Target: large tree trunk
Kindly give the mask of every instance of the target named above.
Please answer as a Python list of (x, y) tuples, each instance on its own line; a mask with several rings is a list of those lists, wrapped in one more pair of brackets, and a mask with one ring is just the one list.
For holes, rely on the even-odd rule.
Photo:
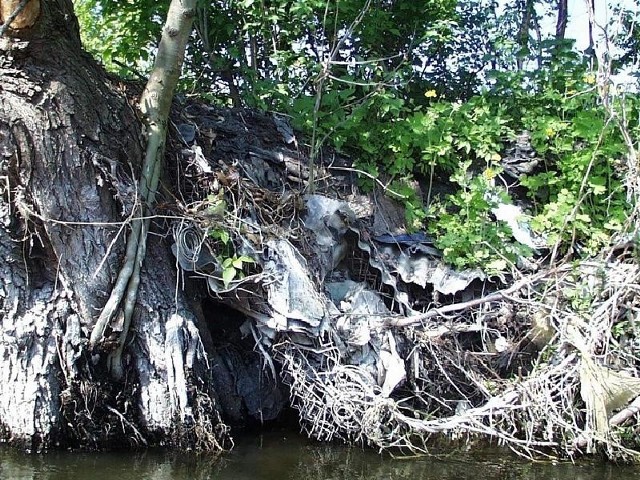
[[(162, 244), (151, 241), (149, 256), (153, 259), (145, 263), (128, 352), (125, 379), (116, 385), (107, 377), (101, 357), (88, 351), (88, 337), (118, 273), (128, 227), (119, 222), (132, 210), (136, 195), (135, 182), (143, 155), (141, 127), (134, 110), (101, 69), (82, 52), (71, 0), (44, 1), (33, 18), (35, 25), (17, 23), (0, 38), (0, 194), (0, 252), (5, 260), (0, 266), (0, 385), (0, 437), (30, 447), (44, 448), (59, 442), (88, 447), (105, 447), (115, 441), (181, 443), (187, 447), (211, 447), (224, 437), (194, 316), (182, 295), (175, 292), (175, 270)], [(17, 2), (0, 0), (3, 12)]]

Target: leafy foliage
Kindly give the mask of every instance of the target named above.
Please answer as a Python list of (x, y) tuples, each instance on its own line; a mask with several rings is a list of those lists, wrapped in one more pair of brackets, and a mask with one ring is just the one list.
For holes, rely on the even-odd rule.
[[(532, 227), (558, 253), (594, 253), (607, 244), (611, 235), (623, 229), (630, 206), (626, 203), (622, 162), (626, 149), (617, 123), (610, 121), (588, 59), (572, 50), (571, 42), (540, 34), (541, 11), (533, 1), (511, 3), (500, 9), (494, 0), (381, 1), (369, 0), (217, 1), (199, 3), (195, 31), (186, 60), (183, 90), (229, 103), (289, 112), (296, 126), (310, 133), (312, 153), (327, 141), (356, 158), (357, 168), (372, 176), (384, 176), (395, 192), (400, 192), (406, 207), (407, 228), (432, 231), (447, 260), (458, 268), (481, 267), (490, 272), (505, 270), (532, 251), (515, 240), (508, 226), (495, 221), (492, 210), (498, 203), (522, 203), (527, 209)], [(101, 58), (106, 67), (121, 73), (143, 70), (156, 40), (166, 4), (159, 2), (118, 2), (114, 0), (75, 0), (87, 48)], [(538, 167), (515, 181), (502, 172), (501, 162), (516, 135), (529, 131), (533, 148), (541, 161)], [(619, 66), (636, 61), (633, 12), (622, 12), (624, 35), (616, 37), (624, 51), (617, 60)], [(613, 105), (638, 136), (638, 97), (610, 95)], [(226, 257), (235, 271), (238, 260), (231, 251)], [(414, 187), (416, 178), (423, 186), (423, 195)], [(537, 0), (542, 7), (550, 2)]]
[(615, 17), (620, 18), (617, 34), (613, 36), (613, 41), (618, 48), (618, 55), (613, 59), (614, 67), (618, 70), (628, 67), (630, 74), (638, 78), (638, 66), (640, 66), (640, 29), (637, 28), (640, 23), (640, 12), (636, 6), (635, 10), (619, 6), (615, 8), (613, 13)]
[(528, 256), (532, 253), (528, 247), (513, 241), (511, 229), (506, 224), (494, 222), (492, 211), (499, 203), (511, 203), (511, 199), (505, 189), (495, 185), (496, 169), (489, 167), (482, 174), (474, 175), (468, 170), (472, 163), (466, 160), (451, 178), (458, 186), (457, 192), (448, 196), (443, 203), (436, 202), (431, 209), (434, 222), (431, 230), (437, 240), (437, 245), (442, 249), (445, 260), (457, 267), (462, 268), (481, 266), (489, 273), (502, 272), (515, 265), (519, 256)]
[(100, 59), (107, 69), (125, 77), (148, 73), (151, 67), (152, 53), (160, 37), (160, 31), (168, 10), (169, 2), (159, 2), (151, 0), (142, 0), (134, 2), (126, 2), (91, 0), (74, 0), (75, 11), (81, 25), (81, 38), (86, 49), (95, 56)]
[[(627, 150), (616, 124), (608, 121), (595, 86), (595, 76), (579, 56), (569, 51), (558, 51), (558, 45), (549, 43), (554, 55), (546, 57), (547, 66), (543, 70), (492, 72), (487, 89), (465, 101), (441, 101), (432, 90), (424, 93), (431, 102), (424, 105), (402, 99), (393, 91), (379, 90), (335, 127), (333, 140), (345, 149), (355, 152), (361, 163), (360, 168), (368, 172), (384, 172), (391, 177), (408, 178), (414, 175), (432, 178), (434, 174), (449, 175), (455, 192), (428, 203), (421, 218), (429, 218), (427, 228), (432, 232), (447, 261), (461, 268), (480, 266), (489, 271), (503, 270), (516, 263), (518, 257), (530, 255), (531, 250), (515, 241), (508, 226), (497, 223), (490, 210), (498, 203), (514, 203), (511, 192), (499, 186), (500, 160), (510, 142), (518, 132), (529, 131), (535, 151), (544, 161), (539, 170), (521, 178), (518, 187), (527, 194), (533, 229), (561, 252), (576, 250), (592, 255), (606, 245), (612, 234), (621, 230), (629, 211), (622, 182), (624, 176), (618, 164)], [(637, 98), (629, 95), (625, 99), (625, 115), (630, 118), (638, 118)], [(415, 201), (407, 208), (415, 212)], [(420, 228), (414, 221), (409, 226)], [(427, 199), (435, 198), (428, 192)]]
[(248, 264), (253, 264), (256, 262), (250, 257), (246, 256), (236, 256), (225, 258), (222, 262), (222, 278), (225, 288), (235, 279), (242, 279), (245, 275), (243, 271), (244, 267)]

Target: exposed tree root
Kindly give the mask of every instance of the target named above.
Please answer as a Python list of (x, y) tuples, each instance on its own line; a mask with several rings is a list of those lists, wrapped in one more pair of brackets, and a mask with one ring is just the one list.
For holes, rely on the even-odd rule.
[[(367, 369), (357, 365), (346, 365), (334, 343), (329, 339), (311, 349), (286, 340), (276, 347), (305, 430), (310, 436), (324, 440), (336, 438), (412, 453), (425, 453), (436, 435), (492, 439), (527, 457), (551, 456), (572, 457), (582, 454), (600, 452), (611, 458), (628, 460), (638, 457), (636, 444), (628, 435), (638, 425), (636, 400), (628, 406), (639, 386), (637, 353), (640, 345), (631, 328), (638, 304), (640, 270), (634, 263), (620, 262), (607, 264), (591, 261), (555, 269), (553, 274), (535, 276), (519, 283), (520, 289), (509, 289), (511, 298), (493, 294), (483, 302), (469, 302), (466, 308), (451, 308), (458, 316), (443, 319), (450, 328), (439, 328), (430, 323), (395, 331), (399, 342), (405, 341), (405, 362), (411, 369), (407, 383), (390, 397), (383, 395)], [(497, 353), (491, 343), (494, 338), (505, 338), (508, 347)], [(517, 314), (506, 321), (496, 318), (496, 313), (517, 308)], [(585, 376), (585, 365), (604, 370), (605, 374)], [(545, 323), (550, 330), (544, 333), (528, 319), (536, 319)], [(527, 350), (534, 355), (516, 368), (518, 360)], [(612, 392), (612, 375), (615, 371), (618, 391)], [(595, 418), (599, 411), (605, 414), (604, 423)], [(465, 326), (482, 325), (477, 330)]]

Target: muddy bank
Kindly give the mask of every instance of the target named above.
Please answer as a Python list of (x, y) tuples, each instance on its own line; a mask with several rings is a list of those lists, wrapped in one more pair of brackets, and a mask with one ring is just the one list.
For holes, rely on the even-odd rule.
[[(635, 459), (637, 444), (638, 349), (635, 325), (640, 274), (631, 239), (623, 240), (597, 258), (547, 265), (542, 246), (536, 259), (501, 277), (489, 277), (479, 270), (457, 271), (446, 265), (428, 234), (407, 229), (402, 201), (379, 180), (371, 190), (361, 190), (351, 160), (326, 150), (314, 165), (315, 181), (310, 185), (308, 149), (284, 116), (177, 101), (173, 112), (165, 170), (151, 224), (152, 236), (134, 319), (123, 356), (124, 378), (113, 380), (100, 353), (88, 349), (93, 313), (114, 280), (128, 222), (138, 200), (134, 170), (120, 146), (100, 154), (91, 145), (68, 161), (90, 169), (77, 187), (94, 207), (79, 211), (74, 204), (34, 203), (30, 196), (16, 197), (5, 188), (0, 206), (10, 219), (0, 229), (0, 246), (6, 250), (2, 331), (0, 373), (3, 383), (0, 417), (3, 438), (31, 449), (61, 447), (96, 449), (161, 445), (182, 449), (219, 450), (231, 447), (234, 429), (265, 424), (281, 417), (285, 408), (295, 408), (302, 431), (318, 441), (337, 440), (400, 453), (425, 453), (434, 442), (497, 442), (529, 457), (598, 454), (617, 460)], [(2, 150), (10, 153), (0, 166), (15, 185), (35, 188), (15, 172), (20, 150), (10, 134), (0, 138)], [(90, 255), (57, 258), (71, 238), (79, 242), (88, 228), (98, 238)], [(116, 340), (124, 327), (116, 321), (105, 336)], [(130, 111), (114, 95), (112, 109)], [(45, 194), (57, 187), (38, 180)], [(70, 183), (62, 179), (59, 186), (63, 193)]]

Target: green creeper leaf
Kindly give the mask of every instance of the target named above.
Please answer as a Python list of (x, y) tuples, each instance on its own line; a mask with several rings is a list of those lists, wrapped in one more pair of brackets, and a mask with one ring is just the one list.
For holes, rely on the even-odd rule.
[(244, 255), (241, 256), (237, 259), (244, 263), (247, 263), (251, 264), (255, 263), (255, 260), (252, 258), (248, 256)]
[(228, 267), (223, 270), (222, 275), (222, 279), (225, 286), (226, 287), (231, 283), (236, 276), (236, 269), (232, 267)]
[(221, 242), (226, 245), (227, 244), (229, 243), (230, 239), (230, 235), (228, 231), (224, 230), (220, 230), (219, 233), (218, 237)]
[(594, 195), (601, 195), (606, 193), (606, 179), (603, 177), (592, 177), (589, 181), (589, 185), (592, 189)]
[(499, 272), (505, 271), (507, 268), (507, 262), (503, 259), (494, 259), (496, 260), (491, 261), (486, 264), (486, 269), (490, 271), (494, 271)]
[(243, 262), (241, 258), (234, 258), (232, 262), (232, 266), (237, 269), (240, 270), (243, 268)]

